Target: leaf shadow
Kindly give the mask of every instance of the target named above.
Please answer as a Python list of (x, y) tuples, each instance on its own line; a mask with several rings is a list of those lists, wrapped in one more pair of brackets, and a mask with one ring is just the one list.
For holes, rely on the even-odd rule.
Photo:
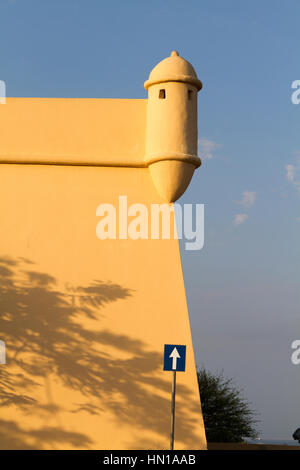
[[(65, 428), (60, 419), (61, 407), (54, 400), (49, 386), (48, 395), (48, 404), (40, 403), (36, 398), (36, 392), (51, 374), (58, 378), (65, 388), (80, 393), (81, 399), (68, 404), (70, 415), (84, 413), (91, 416), (99, 415), (99, 423), (104, 410), (108, 410), (118, 425), (131, 425), (135, 432), (151, 431), (164, 436), (169, 435), (170, 383), (156, 375), (161, 366), (161, 355), (152, 350), (140, 339), (105, 329), (99, 330), (106, 306), (112, 302), (123, 301), (135, 294), (133, 290), (111, 282), (104, 282), (98, 279), (85, 286), (66, 285), (65, 289), (60, 288), (57, 281), (52, 275), (38, 271), (32, 261), (24, 258), (17, 259), (1, 256), (0, 261), (0, 336), (7, 344), (7, 364), (0, 367), (0, 449), (96, 448), (97, 443), (89, 434)], [(188, 446), (195, 441), (197, 419), (187, 418), (183, 410), (178, 413), (178, 436)], [(40, 418), (40, 427), (27, 427), (25, 431), (13, 410), (21, 411), (27, 416), (34, 415)], [(188, 401), (190, 390), (182, 385), (180, 394)], [(57, 425), (49, 426), (49, 416), (57, 416)], [(97, 329), (82, 322), (84, 318), (90, 320), (92, 325), (97, 324)], [(11, 409), (10, 418), (5, 413), (1, 415), (1, 409), (6, 410)], [(122, 355), (109, 353), (111, 346)], [(139, 444), (137, 440), (127, 445), (131, 447)]]

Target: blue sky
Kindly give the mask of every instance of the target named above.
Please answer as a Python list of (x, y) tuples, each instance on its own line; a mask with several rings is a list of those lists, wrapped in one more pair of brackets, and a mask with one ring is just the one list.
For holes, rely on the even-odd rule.
[(299, 402), (300, 366), (291, 365), (291, 341), (300, 338), (299, 306), (300, 256), (299, 244), (300, 226), (300, 132), (300, 105), (292, 105), (292, 81), (299, 79), (300, 5), (298, 1), (258, 0), (243, 2), (236, 0), (159, 1), (39, 0), (0, 0), (0, 79), (6, 82), (8, 96), (47, 97), (147, 98), (143, 84), (153, 66), (175, 49), (193, 64), (204, 86), (199, 95), (199, 151), (204, 158), (202, 167), (198, 170), (181, 203), (205, 203), (205, 247), (199, 252), (181, 251), (197, 363), (215, 372), (223, 369), (225, 375), (234, 377), (260, 415), (261, 434), (266, 438), (289, 438), (300, 422)]

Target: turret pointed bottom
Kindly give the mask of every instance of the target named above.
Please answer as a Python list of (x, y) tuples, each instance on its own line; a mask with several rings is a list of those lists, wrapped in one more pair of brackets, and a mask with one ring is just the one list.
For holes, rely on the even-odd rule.
[(190, 182), (196, 167), (194, 164), (177, 160), (163, 160), (149, 165), (149, 169), (152, 179), (157, 191), (166, 203), (171, 203), (175, 201), (184, 193)]

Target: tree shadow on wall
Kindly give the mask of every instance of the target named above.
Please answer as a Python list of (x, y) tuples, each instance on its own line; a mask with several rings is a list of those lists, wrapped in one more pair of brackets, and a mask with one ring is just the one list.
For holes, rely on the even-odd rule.
[[(48, 378), (52, 373), (70, 390), (80, 392), (80, 402), (69, 403), (69, 413), (73, 414), (85, 412), (91, 415), (98, 415), (101, 429), (101, 412), (108, 409), (118, 422), (132, 425), (136, 431), (149, 430), (167, 436), (169, 432), (170, 386), (169, 380), (162, 380), (155, 377), (155, 371), (161, 368), (161, 355), (152, 351), (140, 340), (106, 330), (99, 330), (105, 305), (120, 300), (124, 300), (133, 294), (132, 290), (113, 283), (96, 280), (87, 286), (70, 286), (63, 290), (59, 289), (56, 279), (48, 274), (35, 271), (33, 263), (27, 259), (2, 257), (0, 261), (0, 338), (6, 342), (7, 352), (7, 365), (0, 366), (0, 408), (11, 409), (10, 419), (0, 419), (0, 449), (52, 449), (64, 447), (95, 448), (95, 441), (83, 432), (68, 431), (60, 420), (60, 408), (53, 398)], [(188, 446), (195, 442), (195, 426), (199, 425), (196, 412), (195, 420), (177, 414), (177, 435)], [(24, 430), (14, 415), (16, 409), (30, 415), (39, 416), (41, 425)], [(47, 405), (36, 402), (36, 391), (40, 389), (43, 382), (48, 400)], [(107, 352), (111, 346), (120, 352), (121, 358)], [(181, 395), (188, 399), (190, 392), (186, 387), (181, 387)], [(49, 416), (57, 417), (55, 426), (49, 426)], [(91, 320), (91, 328), (82, 323), (83, 318)], [(93, 320), (98, 323), (95, 329)]]

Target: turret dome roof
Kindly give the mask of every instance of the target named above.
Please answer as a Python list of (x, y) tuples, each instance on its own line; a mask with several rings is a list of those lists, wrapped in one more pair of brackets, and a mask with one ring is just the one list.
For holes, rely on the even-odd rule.
[(150, 73), (149, 78), (144, 84), (144, 86), (147, 90), (151, 85), (172, 81), (177, 81), (189, 83), (194, 86), (199, 90), (202, 88), (202, 84), (200, 80), (199, 80), (193, 67), (190, 63), (183, 58), (179, 56), (178, 51), (172, 51), (171, 55), (157, 64)]

